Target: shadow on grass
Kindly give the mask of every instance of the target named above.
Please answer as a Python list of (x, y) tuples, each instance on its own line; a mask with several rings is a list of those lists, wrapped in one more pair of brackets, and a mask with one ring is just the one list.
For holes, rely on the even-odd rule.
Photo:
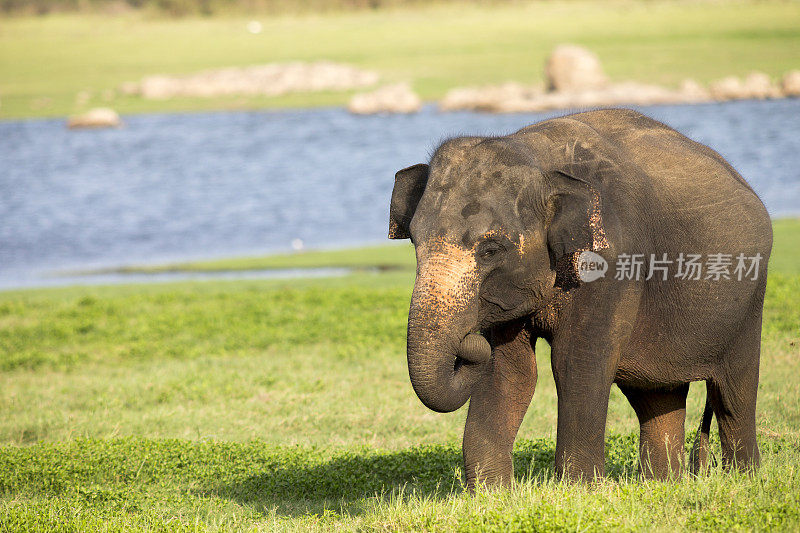
[[(310, 464), (306, 461), (291, 461), (235, 483), (222, 486), (207, 492), (252, 508), (257, 512), (266, 513), (275, 508), (278, 514), (294, 516), (323, 513), (327, 508), (355, 514), (362, 512), (367, 499), (376, 498), (387, 500), (393, 497), (417, 497), (438, 499), (463, 492), (461, 449), (455, 446), (426, 446), (391, 452), (345, 452), (328, 459)], [(555, 442), (551, 438), (518, 442), (514, 452), (515, 479), (539, 483), (553, 478), (554, 470)], [(607, 474), (614, 478), (631, 475), (636, 470), (636, 440), (626, 436), (611, 439), (607, 446)]]

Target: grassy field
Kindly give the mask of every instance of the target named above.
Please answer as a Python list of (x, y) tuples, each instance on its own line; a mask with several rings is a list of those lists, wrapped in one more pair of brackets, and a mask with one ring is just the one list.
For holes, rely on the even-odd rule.
[[(608, 425), (607, 454), (608, 479), (589, 486), (564, 485), (552, 477), (557, 402), (546, 343), (537, 344), (540, 381), (514, 453), (518, 485), (512, 492), (463, 494), (460, 483), (460, 440), (466, 409), (445, 415), (430, 412), (414, 397), (405, 365), (405, 327), (413, 270), (365, 273), (327, 280), (202, 282), (0, 292), (0, 531), (149, 530), (160, 531), (309, 529), (452, 530), (702, 530), (737, 529), (797, 530), (800, 526), (800, 278), (799, 219), (775, 222), (775, 242), (765, 309), (758, 425), (764, 466), (752, 477), (712, 470), (708, 475), (665, 483), (643, 482), (636, 477), (637, 427), (632, 410), (615, 387), (612, 392)], [(345, 252), (307, 253), (268, 259), (248, 259), (206, 264), (210, 268), (412, 264), (412, 252), (404, 245)], [(691, 434), (699, 420), (705, 387), (695, 384), (690, 392), (687, 426)]]
[[(261, 17), (263, 32), (255, 36), (245, 31), (248, 19), (236, 17), (167, 19), (138, 14), (116, 16), (86, 15), (58, 15), (0, 19), (0, 118), (65, 115), (100, 105), (110, 105), (122, 113), (331, 105), (345, 104), (350, 93), (297, 94), (273, 98), (178, 99), (158, 102), (113, 93), (122, 83), (157, 73), (181, 74), (211, 68), (278, 61), (330, 59), (380, 71), (385, 81), (409, 80), (425, 100), (441, 97), (451, 87), (508, 81), (532, 82), (541, 81), (544, 59), (554, 45), (565, 42), (583, 44), (598, 54), (612, 79), (633, 79), (675, 86), (685, 76), (705, 82), (731, 74), (742, 75), (757, 69), (776, 77), (793, 68), (800, 68), (800, 3), (774, 0), (753, 2), (615, 1), (601, 3), (582, 1), (523, 2), (490, 6), (450, 5), (301, 16)], [(88, 92), (89, 100), (83, 103), (76, 101), (80, 92)]]

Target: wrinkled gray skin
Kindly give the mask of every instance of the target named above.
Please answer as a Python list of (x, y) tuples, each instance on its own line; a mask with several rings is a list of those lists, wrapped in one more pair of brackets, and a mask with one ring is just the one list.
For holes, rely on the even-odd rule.
[[(467, 137), (449, 140), (439, 147), (428, 165), (416, 165), (397, 172), (390, 212), (390, 238), (412, 238), (417, 253), (417, 276), (409, 312), (407, 350), (410, 379), (419, 399), (433, 411), (451, 412), (471, 400), (462, 444), (467, 483), (508, 484), (512, 481), (511, 451), (516, 434), (533, 394), (537, 375), (533, 346), (538, 337), (549, 341), (558, 400), (556, 472), (571, 479), (590, 479), (604, 473), (604, 436), (610, 387), (615, 382), (629, 400), (640, 421), (641, 470), (646, 475), (662, 479), (679, 473), (685, 463), (683, 450), (686, 397), (690, 381), (707, 381), (708, 401), (691, 459), (695, 471), (705, 465), (711, 416), (717, 415), (725, 465), (749, 468), (759, 464), (755, 425), (762, 309), (772, 234), (770, 219), (761, 201), (740, 175), (714, 151), (641, 114), (627, 110), (601, 110), (545, 121), (500, 138)], [(743, 254), (763, 257), (755, 280), (684, 280), (675, 278), (676, 264), (670, 265), (670, 279), (614, 281), (616, 257), (621, 253), (646, 255), (645, 275), (650, 254), (674, 260), (681, 254)], [(593, 250), (610, 262), (607, 276), (590, 283), (580, 281), (575, 265), (579, 252)]]

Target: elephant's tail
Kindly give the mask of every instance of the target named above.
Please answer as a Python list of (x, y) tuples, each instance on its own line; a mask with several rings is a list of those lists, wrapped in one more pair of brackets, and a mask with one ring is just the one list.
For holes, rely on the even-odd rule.
[(702, 417), (690, 454), (689, 460), (692, 473), (696, 474), (705, 469), (708, 463), (709, 445), (709, 436), (713, 412), (713, 408), (710, 397), (710, 391), (707, 391), (707, 397)]

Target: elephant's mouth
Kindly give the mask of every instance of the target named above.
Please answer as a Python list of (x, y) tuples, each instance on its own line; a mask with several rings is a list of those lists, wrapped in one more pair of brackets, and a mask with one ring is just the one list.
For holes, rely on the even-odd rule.
[(454, 374), (457, 374), (462, 367), (466, 365), (472, 364), (467, 361), (459, 356), (456, 356), (454, 363), (454, 369), (453, 367)]

